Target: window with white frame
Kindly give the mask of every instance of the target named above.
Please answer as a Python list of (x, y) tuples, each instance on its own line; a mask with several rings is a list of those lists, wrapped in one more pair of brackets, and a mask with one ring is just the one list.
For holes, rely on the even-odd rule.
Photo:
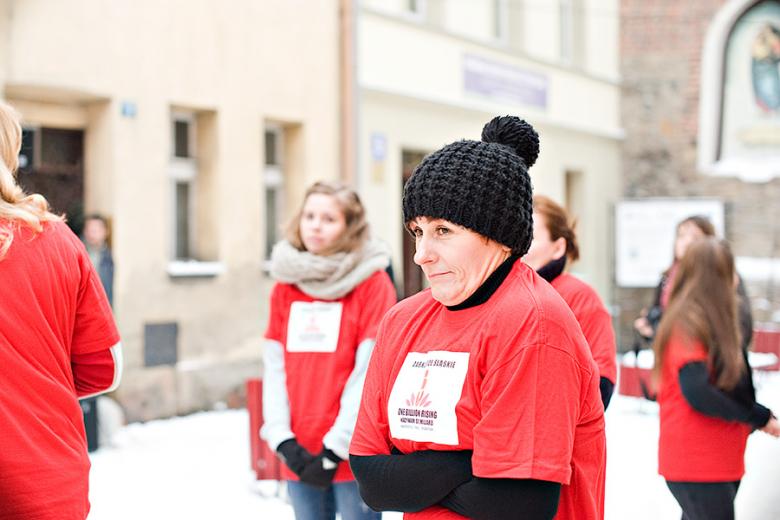
[(581, 67), (585, 66), (586, 38), (586, 16), (584, 4), (582, 0), (559, 0), (560, 12), (560, 57), (562, 65), (570, 67), (574, 66)]
[(425, 16), (426, 0), (407, 0), (407, 7), (408, 11), (416, 15)]
[(559, 0), (560, 10), (560, 59), (563, 64), (569, 66), (573, 65), (574, 59), (574, 9), (573, 0)]
[(523, 0), (506, 0), (505, 16), (506, 22), (505, 26), (506, 30), (505, 40), (513, 47), (520, 49), (525, 49), (525, 6)]
[(189, 112), (173, 111), (171, 120), (172, 144), (171, 157), (169, 171), (172, 188), (172, 203), (173, 208), (172, 223), (172, 247), (171, 256), (173, 260), (190, 260), (195, 259), (196, 244), (196, 196), (198, 171), (196, 146), (197, 140), (196, 114)]
[(284, 199), (285, 176), (284, 169), (284, 133), (282, 125), (265, 125), (264, 142), (265, 157), (263, 175), (264, 202), (265, 212), (264, 216), (265, 228), (265, 260), (269, 261), (273, 246), (282, 238), (282, 221), (284, 213), (283, 203)]
[(509, 0), (493, 0), (493, 35), (495, 39), (506, 41), (508, 40), (509, 16)]

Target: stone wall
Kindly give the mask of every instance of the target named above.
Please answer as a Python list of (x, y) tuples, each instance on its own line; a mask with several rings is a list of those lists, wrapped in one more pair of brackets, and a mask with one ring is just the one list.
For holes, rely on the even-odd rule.
[[(780, 180), (776, 179), (765, 183), (749, 183), (733, 178), (711, 176), (697, 172), (696, 161), (702, 52), (705, 36), (713, 18), (726, 1), (722, 0), (692, 0), (684, 3), (674, 0), (621, 0), (621, 72), (623, 81), (621, 123), (626, 132), (622, 153), (623, 197), (717, 197), (725, 202), (725, 236), (732, 244), (735, 256), (768, 259), (779, 256), (780, 229)], [(616, 321), (619, 350), (627, 350), (632, 344), (631, 324), (641, 308), (652, 301), (653, 289), (616, 288), (616, 299), (621, 311)], [(780, 306), (779, 291), (765, 280), (745, 281), (754, 307), (754, 320), (769, 321)]]

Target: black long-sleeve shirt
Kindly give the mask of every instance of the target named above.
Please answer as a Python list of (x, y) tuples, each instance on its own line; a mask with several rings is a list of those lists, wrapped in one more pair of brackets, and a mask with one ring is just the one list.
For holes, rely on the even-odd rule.
[(737, 421), (748, 424), (755, 428), (760, 428), (766, 425), (772, 416), (770, 410), (755, 402), (755, 394), (749, 369), (742, 377), (734, 390), (728, 393), (717, 387), (710, 382), (710, 373), (706, 363), (702, 361), (686, 363), (679, 371), (679, 381), (682, 393), (687, 402), (697, 411), (706, 415), (723, 419), (727, 421)]
[(392, 455), (355, 456), (350, 454), (350, 466), (360, 485), (361, 497), (368, 506), (377, 511), (391, 510), (411, 513), (420, 511), (437, 504), (468, 518), (476, 520), (505, 520), (515, 518), (527, 520), (551, 520), (557, 512), (562, 484), (547, 481), (528, 479), (496, 479), (473, 477), (471, 466), (471, 451), (420, 451), (403, 455), (395, 449)]

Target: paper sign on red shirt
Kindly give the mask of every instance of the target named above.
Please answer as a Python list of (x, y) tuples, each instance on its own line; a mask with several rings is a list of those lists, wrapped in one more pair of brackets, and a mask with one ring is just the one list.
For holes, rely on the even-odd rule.
[(388, 412), (391, 434), (394, 438), (423, 442), (432, 442), (444, 445), (458, 445), (458, 421), (455, 408), (460, 398), (468, 367), (469, 354), (443, 351), (432, 351), (427, 353), (409, 353), (406, 358), (394, 384), (388, 403)]

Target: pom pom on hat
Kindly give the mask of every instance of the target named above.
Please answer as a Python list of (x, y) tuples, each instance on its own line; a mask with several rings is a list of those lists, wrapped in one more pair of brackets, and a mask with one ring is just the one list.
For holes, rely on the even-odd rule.
[(509, 146), (524, 160), (526, 168), (532, 167), (536, 161), (540, 150), (538, 133), (535, 130), (529, 123), (515, 116), (498, 116), (493, 119), (484, 126), (482, 131), (481, 138), (482, 142), (492, 142), (502, 144)]
[(481, 235), (494, 240), (512, 249), (513, 253), (522, 255), (529, 249), (533, 234), (533, 194), (528, 168), (535, 163), (539, 153), (539, 136), (531, 125), (516, 116), (495, 117), (486, 124), (482, 133), (482, 141), (465, 140), (452, 143), (427, 156), (416, 169), (404, 188), (403, 207), (405, 226), (416, 218), (442, 219), (467, 228)]

